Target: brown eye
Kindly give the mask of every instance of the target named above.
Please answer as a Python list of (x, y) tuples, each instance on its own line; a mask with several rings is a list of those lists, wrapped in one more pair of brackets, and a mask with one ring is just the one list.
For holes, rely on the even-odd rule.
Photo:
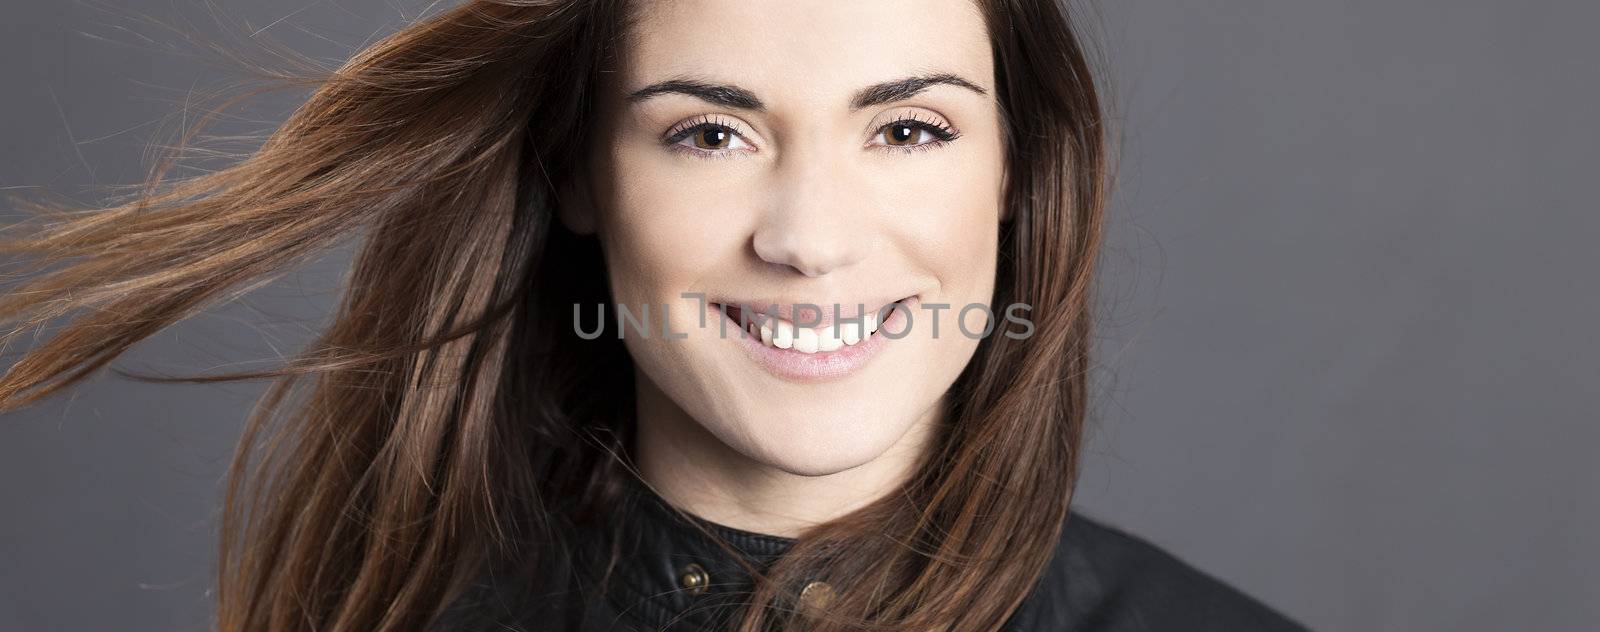
[(703, 156), (718, 155), (731, 155), (735, 153), (752, 151), (755, 149), (736, 128), (729, 124), (702, 119), (701, 121), (682, 124), (663, 141), (668, 145)]
[(890, 147), (901, 150), (911, 150), (937, 147), (945, 143), (956, 140), (961, 135), (952, 126), (938, 119), (925, 120), (912, 113), (908, 113), (899, 118), (877, 127), (868, 144), (873, 146)]
[(729, 145), (732, 135), (728, 130), (716, 128), (706, 127), (697, 132), (693, 135), (695, 146), (700, 149), (711, 150), (724, 149)]
[(893, 123), (884, 128), (885, 145), (900, 146), (915, 145), (920, 136), (920, 129), (911, 125), (903, 123)]

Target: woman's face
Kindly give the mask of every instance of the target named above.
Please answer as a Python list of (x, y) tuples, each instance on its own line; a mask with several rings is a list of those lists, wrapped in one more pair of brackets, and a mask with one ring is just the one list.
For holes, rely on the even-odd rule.
[[(981, 12), (972, 0), (896, 0), (804, 2), (777, 0), (672, 0), (641, 3), (619, 66), (602, 93), (602, 124), (584, 210), (562, 216), (578, 231), (599, 234), (615, 300), (637, 316), (648, 305), (647, 332), (628, 324), (625, 343), (638, 367), (642, 424), (654, 418), (687, 420), (741, 456), (786, 472), (807, 475), (833, 474), (868, 462), (937, 421), (940, 401), (980, 343), (958, 328), (958, 311), (970, 304), (987, 306), (992, 298), (1003, 187), (1003, 151), (989, 40)], [(993, 320), (977, 308), (966, 310), (965, 330), (977, 335)], [(766, 326), (766, 335), (741, 336), (739, 311)], [(888, 306), (888, 317), (874, 334), (868, 318)], [(608, 310), (606, 335), (617, 335), (617, 313)], [(585, 306), (586, 330), (594, 326), (593, 306)]]

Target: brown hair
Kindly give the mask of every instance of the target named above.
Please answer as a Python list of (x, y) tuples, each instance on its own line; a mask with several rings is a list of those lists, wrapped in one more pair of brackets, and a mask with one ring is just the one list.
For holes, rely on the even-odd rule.
[[(581, 341), (571, 330), (567, 305), (604, 302), (609, 295), (599, 246), (552, 221), (589, 131), (597, 71), (609, 62), (627, 19), (621, 0), (476, 0), (407, 27), (357, 55), (331, 76), (253, 155), (226, 169), (181, 180), (154, 175), (147, 191), (128, 203), (89, 211), (41, 211), (43, 226), (12, 225), (0, 252), (38, 258), (0, 302), (1, 346), (53, 318), (74, 313), (71, 323), (19, 359), (0, 379), (0, 410), (15, 409), (71, 386), (161, 328), (251, 289), (352, 235), (362, 240), (333, 321), (315, 342), (279, 370), (141, 380), (204, 382), (268, 377), (276, 379), (249, 420), (229, 474), (220, 538), (218, 629), (421, 630), (496, 559), (534, 563), (534, 551), (560, 538), (553, 524), (604, 519), (626, 476), (634, 407), (632, 362), (618, 340)], [(1090, 294), (1106, 188), (1103, 118), (1093, 75), (1066, 11), (1054, 0), (982, 1), (993, 44), (998, 96), (1007, 125), (1009, 221), (1002, 231), (995, 305), (1032, 304), (1032, 338), (988, 337), (951, 390), (948, 429), (901, 492), (805, 534), (759, 583), (740, 629), (997, 629), (1029, 592), (1053, 552), (1070, 501), (1086, 408)], [(797, 584), (820, 575), (838, 588), (827, 618), (801, 621), (792, 613)]]

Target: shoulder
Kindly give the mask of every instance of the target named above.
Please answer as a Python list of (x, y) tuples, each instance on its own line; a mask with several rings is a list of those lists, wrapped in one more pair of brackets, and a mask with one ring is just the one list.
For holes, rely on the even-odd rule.
[(1074, 510), (1070, 512), (1051, 562), (1033, 591), (1014, 617), (1010, 629), (1018, 632), (1071, 629), (1087, 632), (1118, 632), (1176, 630), (1305, 631), (1304, 627), (1239, 590), (1193, 566), (1151, 542)]

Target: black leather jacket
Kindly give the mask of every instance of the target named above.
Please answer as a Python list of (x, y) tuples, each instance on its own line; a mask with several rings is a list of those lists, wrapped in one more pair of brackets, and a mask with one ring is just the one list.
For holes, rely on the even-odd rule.
[[(538, 569), (499, 569), (459, 600), (432, 629), (442, 631), (699, 631), (723, 629), (738, 611), (739, 597), (751, 588), (750, 578), (735, 560), (641, 485), (625, 491), (620, 514), (632, 517), (615, 529), (615, 537), (579, 536), (576, 557), (543, 561)], [(1294, 631), (1306, 628), (1146, 541), (1072, 511), (1045, 574), (1002, 631), (1007, 632), (1058, 631), (1105, 632), (1162, 631)], [(760, 567), (783, 553), (791, 541), (700, 521)], [(618, 560), (604, 589), (599, 582), (614, 547)]]

